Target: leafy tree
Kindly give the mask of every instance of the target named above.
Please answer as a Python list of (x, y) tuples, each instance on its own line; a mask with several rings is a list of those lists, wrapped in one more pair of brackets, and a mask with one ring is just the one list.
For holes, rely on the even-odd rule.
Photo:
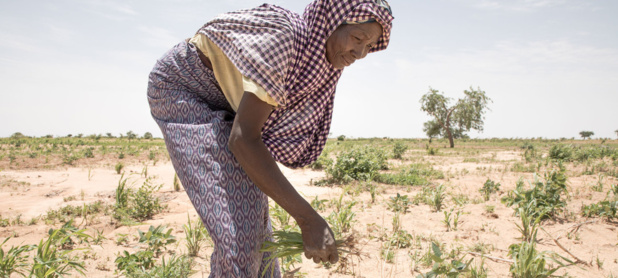
[(459, 100), (452, 106), (448, 107), (452, 99), (445, 96), (437, 90), (431, 88), (420, 100), (421, 106), (421, 110), (435, 118), (424, 125), (424, 131), (428, 134), (435, 135), (436, 125), (439, 126), (440, 134), (449, 139), (450, 147), (454, 148), (454, 138), (464, 138), (468, 136), (464, 134), (472, 129), (482, 132), (484, 123), (484, 115), (489, 108), (487, 106), (491, 100), (479, 87), (475, 91), (471, 86), (470, 90), (464, 90), (465, 97)]
[(424, 123), (423, 131), (424, 131), (429, 139), (429, 142), (431, 142), (433, 138), (437, 137), (441, 135), (441, 127), (435, 120), (431, 120)]
[(582, 138), (585, 139), (590, 139), (590, 137), (594, 135), (594, 132), (590, 131), (582, 131), (579, 133)]
[(153, 137), (152, 133), (148, 132), (146, 132), (143, 136), (144, 139), (152, 139)]
[(20, 132), (14, 132), (16, 133), (12, 134), (10, 138), (13, 139), (20, 139), (28, 137), (26, 136)]
[(128, 131), (126, 134), (126, 136), (129, 140), (137, 138), (137, 134), (131, 131)]

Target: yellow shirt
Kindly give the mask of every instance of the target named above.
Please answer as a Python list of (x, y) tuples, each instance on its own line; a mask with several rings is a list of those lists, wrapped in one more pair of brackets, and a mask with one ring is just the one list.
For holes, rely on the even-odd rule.
[(236, 111), (240, 102), (244, 92), (249, 92), (254, 94), (263, 101), (273, 106), (278, 106), (277, 102), (258, 84), (254, 81), (247, 77), (242, 75), (234, 65), (216, 44), (213, 43), (209, 38), (202, 34), (196, 34), (189, 42), (194, 44), (205, 56), (209, 58), (212, 64), (214, 75), (220, 86), (222, 91), (232, 108)]

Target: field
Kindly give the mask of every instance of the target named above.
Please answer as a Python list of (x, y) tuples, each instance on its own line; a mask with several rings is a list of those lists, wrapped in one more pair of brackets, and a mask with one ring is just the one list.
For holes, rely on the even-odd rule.
[[(548, 277), (549, 273), (563, 277), (617, 277), (618, 270), (618, 140), (584, 140), (510, 139), (456, 140), (454, 149), (444, 140), (374, 138), (370, 139), (329, 139), (323, 154), (316, 163), (303, 169), (280, 168), (296, 188), (327, 220), (339, 238), (350, 238), (354, 252), (341, 254), (342, 259), (335, 265), (315, 264), (299, 256), (283, 257), (282, 268), (288, 277), (413, 277), (433, 271), (451, 277)], [(212, 246), (193, 208), (178, 182), (161, 139), (91, 136), (32, 138), (21, 136), (0, 139), (0, 238), (1, 248), (0, 276), (21, 277), (18, 273), (42, 278), (49, 269), (78, 276), (81, 271), (89, 277), (207, 277)], [(294, 231), (298, 228), (285, 212), (271, 202), (271, 216), (275, 230)]]

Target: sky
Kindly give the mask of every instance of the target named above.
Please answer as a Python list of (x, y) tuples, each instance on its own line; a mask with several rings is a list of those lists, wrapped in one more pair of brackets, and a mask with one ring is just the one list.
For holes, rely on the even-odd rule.
[[(394, 19), (389, 48), (385, 51), (370, 54), (344, 71), (337, 88), (331, 132), (332, 136), (410, 138), (424, 138), (423, 123), (431, 119), (420, 108), (420, 99), (431, 87), (456, 100), (463, 97), (463, 90), (480, 88), (493, 100), (487, 113), (483, 132), (469, 132), (471, 138), (578, 138), (580, 131), (594, 131), (594, 138), (617, 138), (618, 124), (618, 0), (390, 0)], [(301, 14), (309, 0), (200, 0), (60, 0), (48, 1), (20, 0), (0, 0), (0, 137), (7, 137), (16, 132), (31, 136), (82, 134), (125, 134), (129, 131), (142, 135), (147, 131), (160, 138), (161, 132), (150, 114), (146, 96), (147, 77), (155, 62), (163, 53), (182, 40), (192, 36), (207, 21), (220, 13), (255, 7), (267, 1)]]

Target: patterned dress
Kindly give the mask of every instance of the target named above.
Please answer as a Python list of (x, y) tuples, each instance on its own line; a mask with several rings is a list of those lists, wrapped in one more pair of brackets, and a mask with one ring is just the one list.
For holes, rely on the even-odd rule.
[[(149, 77), (148, 98), (152, 115), (161, 129), (175, 170), (192, 203), (212, 237), (215, 246), (211, 259), (211, 277), (258, 277), (267, 265), (264, 259), (270, 255), (259, 251), (264, 240), (269, 238), (272, 230), (268, 213), (268, 198), (247, 176), (228, 148), (228, 140), (235, 114), (222, 93), (212, 71), (203, 66), (194, 45), (182, 41), (161, 57), (155, 65)], [(277, 6), (265, 4), (257, 8), (220, 15), (198, 30), (220, 47), (241, 73), (259, 83), (280, 104), (262, 127), (262, 139), (275, 160), (289, 167), (302, 167), (316, 160), (323, 148), (330, 128), (335, 88), (342, 71), (332, 67), (325, 58), (325, 44), (331, 33), (345, 21), (364, 21), (372, 17), (383, 26), (384, 32), (378, 43), (370, 52), (386, 49), (389, 40), (392, 17), (383, 0), (316, 0), (307, 7), (302, 17)], [(263, 271), (268, 275), (280, 277), (278, 264), (273, 264), (275, 269)]]

